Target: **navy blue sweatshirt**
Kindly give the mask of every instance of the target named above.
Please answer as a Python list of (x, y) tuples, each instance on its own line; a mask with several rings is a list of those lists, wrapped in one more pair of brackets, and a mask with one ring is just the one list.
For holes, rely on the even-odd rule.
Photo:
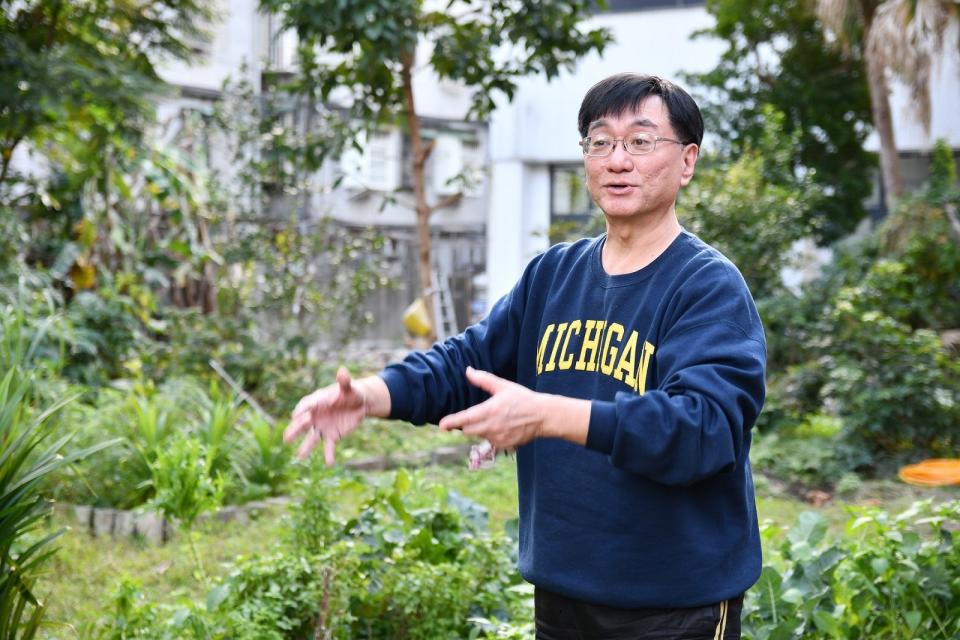
[(604, 237), (557, 245), (531, 261), (515, 288), (495, 305), (486, 319), (425, 352), (415, 352), (380, 372), (390, 391), (392, 417), (423, 425), (483, 401), (488, 396), (465, 381), (466, 366), (488, 371), (540, 392), (592, 400), (586, 447), (555, 439), (537, 439), (517, 451), (520, 527), (519, 570), (526, 580), (544, 589), (593, 603), (619, 607), (691, 607), (715, 603), (742, 593), (760, 576), (761, 552), (749, 456), (750, 432), (764, 402), (765, 340), (754, 302), (738, 270), (717, 251), (684, 230), (659, 258), (636, 273), (608, 276), (600, 263)]

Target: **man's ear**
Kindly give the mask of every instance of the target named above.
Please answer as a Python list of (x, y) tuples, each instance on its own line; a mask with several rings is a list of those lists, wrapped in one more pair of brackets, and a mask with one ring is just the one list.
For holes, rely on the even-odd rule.
[(695, 168), (699, 155), (699, 146), (692, 142), (684, 147), (681, 157), (681, 161), (683, 165), (681, 176), (681, 186), (686, 186), (691, 180), (694, 174)]

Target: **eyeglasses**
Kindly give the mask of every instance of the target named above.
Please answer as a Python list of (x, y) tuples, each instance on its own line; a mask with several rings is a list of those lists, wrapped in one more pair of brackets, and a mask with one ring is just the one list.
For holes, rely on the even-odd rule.
[(585, 155), (591, 157), (606, 157), (612, 154), (617, 143), (622, 142), (624, 148), (630, 155), (643, 155), (651, 153), (656, 150), (657, 142), (664, 141), (683, 145), (687, 144), (678, 140), (655, 135), (651, 133), (641, 132), (622, 137), (615, 137), (603, 135), (584, 137), (579, 143)]

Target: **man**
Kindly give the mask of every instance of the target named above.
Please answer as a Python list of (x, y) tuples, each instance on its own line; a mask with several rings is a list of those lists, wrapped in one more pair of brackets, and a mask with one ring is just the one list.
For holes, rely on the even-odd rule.
[(622, 73), (599, 82), (585, 96), (578, 116), (587, 186), (605, 216), (607, 232), (599, 237), (553, 247), (530, 262), (521, 279), (481, 323), (425, 352), (415, 352), (375, 376), (355, 381), (341, 368), (335, 384), (306, 396), (296, 407), (286, 438), (307, 434), (298, 454), (305, 456), (323, 439), (327, 463), (332, 463), (335, 445), (367, 416), (397, 418), (485, 438), (499, 449), (517, 449), (520, 525), (519, 571), (534, 585), (537, 637), (546, 640), (621, 638), (739, 638), (742, 595), (761, 573), (760, 545), (749, 459), (750, 432), (764, 399), (765, 341), (755, 304), (739, 272), (724, 256), (681, 228), (675, 210), (677, 192), (692, 179), (704, 130), (698, 106), (682, 88), (656, 77)]

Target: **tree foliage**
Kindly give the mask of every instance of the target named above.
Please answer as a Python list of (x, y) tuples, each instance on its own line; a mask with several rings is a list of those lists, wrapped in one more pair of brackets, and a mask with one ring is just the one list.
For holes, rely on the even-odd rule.
[(84, 178), (103, 177), (105, 154), (119, 143), (139, 139), (153, 109), (148, 98), (162, 88), (154, 65), (162, 57), (186, 59), (190, 56), (189, 40), (204, 37), (201, 27), (210, 16), (207, 3), (188, 0), (136, 4), (119, 0), (98, 0), (94, 2), (66, 2), (59, 0), (0, 2), (0, 86), (11, 89), (0, 92), (0, 188), (10, 177), (12, 153), (26, 140), (36, 147), (46, 144), (57, 162)]
[(684, 224), (692, 231), (708, 239), (740, 268), (754, 296), (760, 300), (776, 294), (782, 289), (782, 270), (790, 265), (790, 252), (794, 242), (810, 234), (809, 210), (820, 197), (819, 187), (810, 175), (799, 178), (793, 172), (792, 159), (799, 142), (800, 133), (787, 134), (784, 130), (784, 116), (769, 106), (763, 110), (763, 131), (754, 146), (747, 146), (735, 160), (708, 156), (693, 182), (682, 191), (678, 208)]
[(726, 40), (726, 48), (717, 67), (704, 74), (690, 74), (689, 79), (703, 92), (707, 105), (704, 110), (710, 129), (719, 133), (723, 150), (737, 156), (749, 147), (756, 148), (764, 133), (766, 104), (784, 115), (784, 136), (798, 136), (791, 158), (795, 173), (810, 173), (821, 194), (809, 202), (804, 218), (819, 241), (830, 242), (850, 232), (864, 215), (863, 201), (870, 192), (874, 157), (862, 148), (870, 121), (870, 105), (863, 64), (860, 57), (829, 47), (809, 3), (804, 0), (766, 0), (757, 3), (744, 0), (709, 0), (706, 7), (716, 20), (715, 26), (698, 35)]
[(816, 15), (833, 37), (834, 43), (847, 52), (859, 51), (866, 68), (873, 120), (880, 142), (881, 169), (889, 207), (904, 195), (905, 187), (894, 135), (893, 118), (889, 102), (890, 87), (889, 78), (890, 72), (909, 88), (916, 119), (929, 132), (931, 112), (930, 83), (934, 62), (945, 51), (944, 36), (951, 24), (957, 25), (960, 7), (955, 0), (884, 0), (880, 1), (816, 0)]
[[(299, 55), (305, 77), (314, 77), (313, 85), (323, 100), (335, 99), (335, 91), (347, 88), (350, 113), (365, 124), (390, 123), (409, 108), (404, 96), (403, 68), (430, 66), (440, 78), (459, 81), (474, 90), (472, 115), (485, 118), (496, 105), (498, 93), (512, 99), (518, 78), (542, 72), (550, 79), (590, 51), (600, 51), (610, 38), (605, 30), (583, 31), (581, 23), (595, 5), (584, 0), (544, 3), (524, 2), (513, 0), (471, 0), (431, 4), (418, 0), (364, 0), (348, 3), (337, 0), (261, 0), (261, 7), (284, 16), (287, 25), (296, 30), (300, 43)], [(422, 41), (429, 55), (417, 60), (418, 46)]]
[(604, 29), (583, 30), (582, 23), (596, 4), (587, 0), (567, 0), (545, 3), (522, 0), (466, 0), (432, 4), (417, 0), (362, 0), (348, 3), (340, 0), (261, 0), (261, 8), (282, 15), (286, 26), (295, 30), (299, 39), (300, 85), (311, 98), (341, 104), (348, 110), (350, 123), (363, 130), (394, 123), (406, 128), (411, 140), (411, 157), (418, 236), (420, 286), (432, 316), (429, 218), (434, 211), (457, 203), (462, 195), (456, 194), (428, 203), (424, 168), (433, 148), (420, 134), (413, 75), (428, 67), (442, 80), (458, 81), (473, 91), (469, 116), (484, 118), (495, 108), (498, 98), (512, 99), (519, 77), (540, 73), (551, 79), (585, 53), (602, 50), (611, 37)]

